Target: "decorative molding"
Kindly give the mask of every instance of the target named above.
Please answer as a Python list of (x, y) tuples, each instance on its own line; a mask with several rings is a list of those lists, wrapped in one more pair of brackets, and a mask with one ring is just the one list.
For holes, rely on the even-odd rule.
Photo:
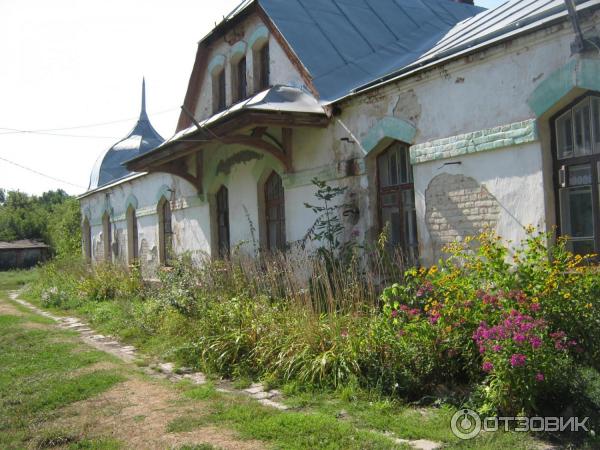
[(239, 41), (231, 47), (230, 52), (230, 60), (232, 60), (233, 61), (237, 59), (241, 59), (246, 53), (248, 45), (245, 41)]
[(208, 73), (212, 74), (217, 70), (222, 68), (225, 66), (226, 60), (225, 56), (221, 54), (216, 54), (211, 60), (208, 66)]
[(570, 92), (577, 88), (587, 90), (600, 91), (600, 60), (585, 58), (580, 59), (573, 59), (544, 79), (536, 88), (529, 97), (527, 101), (532, 111), (539, 117), (549, 110), (559, 101)]
[(267, 40), (269, 36), (269, 32), (266, 26), (261, 25), (251, 34), (248, 40), (248, 47), (253, 49), (257, 43), (261, 43), (266, 40)]
[(405, 120), (394, 117), (385, 117), (381, 119), (373, 126), (362, 140), (361, 145), (367, 155), (377, 148), (383, 141), (390, 140), (396, 140), (404, 142), (408, 144), (412, 144), (416, 135), (416, 130), (415, 126)]
[(131, 205), (135, 211), (138, 207), (138, 201), (135, 195), (131, 194), (127, 197), (125, 204), (125, 209), (127, 211)]
[(410, 147), (411, 164), (418, 164), (443, 159), (451, 158), (467, 154), (483, 152), (522, 144), (537, 141), (538, 137), (536, 118), (524, 121), (468, 133), (432, 141), (415, 145)]

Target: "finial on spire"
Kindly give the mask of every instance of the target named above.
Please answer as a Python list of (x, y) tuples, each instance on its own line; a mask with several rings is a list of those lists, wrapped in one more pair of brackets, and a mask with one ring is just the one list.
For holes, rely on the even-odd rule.
[(145, 77), (143, 77), (142, 88), (142, 100), (140, 116), (140, 120), (148, 120), (148, 117), (146, 111), (146, 102), (145, 81)]

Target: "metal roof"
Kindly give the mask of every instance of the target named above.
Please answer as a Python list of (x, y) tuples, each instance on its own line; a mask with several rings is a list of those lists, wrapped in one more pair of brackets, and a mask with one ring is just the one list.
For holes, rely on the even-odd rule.
[(96, 162), (91, 175), (88, 191), (91, 191), (120, 179), (131, 176), (133, 172), (128, 171), (123, 165), (124, 162), (149, 151), (160, 145), (164, 140), (152, 126), (150, 122), (146, 111), (145, 92), (145, 81), (143, 81), (142, 88), (142, 102), (140, 116), (134, 128), (129, 132), (127, 136), (115, 144), (100, 156)]
[[(298, 88), (280, 85), (276, 85), (222, 111), (198, 123), (202, 129), (209, 126), (231, 117), (235, 114), (245, 111), (311, 114), (326, 116), (325, 108), (310, 94)], [(179, 141), (183, 142), (190, 135), (196, 133), (198, 129), (197, 125), (193, 125), (180, 131), (155, 148), (154, 150), (158, 151), (175, 141)], [(142, 155), (137, 155), (127, 162), (133, 161)]]
[[(359, 92), (376, 85), (409, 75), (420, 69), (499, 42), (503, 41), (548, 25), (553, 22), (566, 19), (568, 14), (564, 0), (511, 0), (493, 9), (487, 10), (456, 25), (430, 49), (415, 61), (381, 79), (369, 83), (355, 90)], [(580, 11), (600, 5), (600, 0), (576, 0), (577, 10)]]
[[(386, 75), (415, 61), (432, 48), (458, 23), (481, 12), (482, 8), (447, 0), (257, 0), (264, 10), (310, 73), (322, 101), (329, 102), (339, 99), (358, 87)], [(236, 9), (238, 13), (248, 5), (243, 3)]]
[(19, 241), (8, 242), (4, 241), (0, 241), (0, 251), (5, 250), (28, 249), (49, 248), (49, 246), (42, 242), (33, 240), (17, 240)]

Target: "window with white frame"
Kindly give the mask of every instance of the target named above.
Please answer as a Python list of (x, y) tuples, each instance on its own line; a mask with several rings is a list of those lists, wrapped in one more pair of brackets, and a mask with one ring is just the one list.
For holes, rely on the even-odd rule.
[(600, 249), (600, 222), (599, 218), (600, 196), (600, 95), (586, 95), (564, 109), (552, 119), (554, 146), (555, 176), (558, 201), (558, 215), (560, 234), (568, 239), (568, 249), (579, 254), (597, 253)]

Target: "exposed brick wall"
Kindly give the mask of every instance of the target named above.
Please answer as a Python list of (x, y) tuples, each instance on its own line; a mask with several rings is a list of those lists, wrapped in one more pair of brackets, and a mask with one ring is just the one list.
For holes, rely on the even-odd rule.
[(499, 201), (474, 179), (463, 175), (453, 175), (445, 173), (437, 176), (432, 179), (425, 193), (426, 207), (426, 223), (430, 236), (435, 260), (442, 256), (442, 248), (447, 244), (457, 240), (461, 240), (468, 236), (477, 235), (486, 228), (496, 229), (500, 212)]

